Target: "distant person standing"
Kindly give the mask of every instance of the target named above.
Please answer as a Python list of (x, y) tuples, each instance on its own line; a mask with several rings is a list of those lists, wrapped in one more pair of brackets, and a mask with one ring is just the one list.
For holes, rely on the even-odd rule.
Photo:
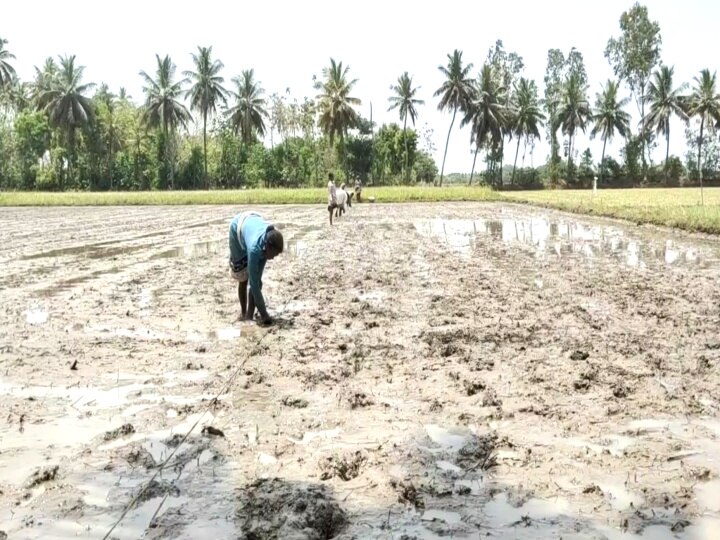
[(333, 223), (333, 212), (337, 207), (337, 203), (336, 188), (334, 182), (334, 175), (331, 171), (328, 175), (328, 210), (329, 214), (330, 224), (331, 226)]
[(354, 188), (357, 202), (359, 203), (362, 202), (361, 195), (362, 189), (362, 185), (361, 181), (359, 177), (357, 177), (355, 181), (355, 185)]

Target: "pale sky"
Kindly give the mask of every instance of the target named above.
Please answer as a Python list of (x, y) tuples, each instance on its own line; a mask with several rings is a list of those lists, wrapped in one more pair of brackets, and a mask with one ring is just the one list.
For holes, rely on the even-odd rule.
[[(444, 81), (437, 67), (447, 61), (446, 55), (456, 48), (464, 51), (463, 60), (474, 63), (476, 75), (495, 41), (502, 38), (506, 50), (519, 52), (525, 63), (524, 76), (537, 81), (541, 96), (548, 48), (558, 48), (567, 53), (573, 45), (584, 54), (590, 85), (589, 95), (593, 104), (601, 84), (614, 74), (603, 54), (608, 38), (619, 35), (619, 16), (634, 3), (630, 0), (607, 0), (600, 2), (580, 2), (576, 0), (524, 0), (493, 2), (446, 0), (425, 4), (403, 0), (367, 0), (363, 2), (266, 0), (254, 2), (163, 0), (127, 0), (120, 2), (33, 0), (8, 0), (4, 6), (0, 35), (9, 41), (8, 47), (16, 56), (15, 66), (20, 78), (30, 80), (34, 73), (33, 66), (41, 66), (48, 55), (76, 54), (88, 82), (107, 82), (115, 93), (123, 85), (137, 102), (142, 101), (140, 70), (155, 72), (155, 54), (170, 54), (181, 72), (192, 67), (190, 55), (200, 45), (213, 47), (214, 55), (225, 63), (226, 84), (244, 69), (253, 68), (268, 93), (284, 93), (287, 87), (300, 103), (305, 95), (313, 97), (312, 74), (319, 75), (331, 56), (349, 66), (351, 76), (358, 79), (354, 94), (363, 101), (359, 112), (368, 117), (372, 101), (374, 122), (399, 121), (396, 112), (387, 112), (389, 89), (403, 71), (409, 71), (426, 103), (419, 111), (418, 128), (426, 124), (434, 130), (435, 156), (439, 169), (451, 115), (439, 112), (433, 93)], [(702, 68), (720, 68), (717, 41), (717, 25), (720, 20), (720, 2), (709, 0), (647, 0), (650, 17), (659, 22), (663, 39), (662, 62), (675, 66), (676, 83), (691, 82)], [(472, 162), (469, 129), (460, 130), (457, 120), (450, 139), (446, 172), (469, 172)], [(671, 128), (671, 153), (685, 154), (684, 127), (677, 121)], [(601, 142), (579, 137), (576, 148), (582, 152), (589, 144), (596, 162), (600, 160)], [(543, 140), (535, 149), (534, 166), (544, 163), (549, 147)], [(654, 155), (656, 162), (664, 159), (664, 140)], [(619, 159), (619, 144), (608, 146), (608, 153)], [(639, 120), (634, 101), (627, 108)], [(506, 162), (515, 157), (508, 151)]]

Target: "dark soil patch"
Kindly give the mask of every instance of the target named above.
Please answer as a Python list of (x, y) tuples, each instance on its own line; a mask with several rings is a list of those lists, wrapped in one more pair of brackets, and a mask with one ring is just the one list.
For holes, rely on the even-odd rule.
[(243, 532), (248, 540), (328, 540), (337, 536), (348, 523), (347, 516), (326, 486), (304, 483), (294, 483), (275, 478), (258, 480), (238, 490), (239, 505), (237, 515)]
[(321, 472), (320, 477), (321, 480), (327, 480), (334, 477), (337, 477), (344, 481), (352, 480), (360, 475), (361, 467), (367, 461), (367, 457), (363, 451), (357, 451), (339, 455), (330, 456), (324, 459), (320, 463), (320, 468)]
[(27, 489), (32, 488), (44, 483), (52, 481), (56, 479), (59, 469), (58, 465), (46, 467), (37, 469), (27, 480), (25, 486)]
[(133, 425), (128, 423), (123, 425), (116, 429), (108, 431), (104, 434), (104, 440), (107, 441), (113, 440), (122, 437), (130, 435), (135, 433), (135, 429)]

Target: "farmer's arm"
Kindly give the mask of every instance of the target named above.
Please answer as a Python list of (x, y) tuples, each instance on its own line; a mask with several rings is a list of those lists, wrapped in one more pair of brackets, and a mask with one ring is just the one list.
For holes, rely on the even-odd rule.
[(265, 265), (265, 260), (261, 255), (260, 251), (256, 249), (250, 249), (248, 256), (248, 274), (250, 291), (254, 301), (255, 306), (260, 314), (261, 320), (265, 321), (269, 319), (262, 291), (262, 275)]

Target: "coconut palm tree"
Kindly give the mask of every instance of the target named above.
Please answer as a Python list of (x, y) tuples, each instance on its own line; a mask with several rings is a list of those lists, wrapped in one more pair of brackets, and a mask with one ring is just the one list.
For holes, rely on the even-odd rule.
[(420, 87), (412, 88), (412, 78), (406, 70), (398, 79), (398, 83), (390, 88), (396, 93), (388, 99), (391, 104), (388, 110), (398, 109), (400, 118), (403, 122), (403, 136), (405, 143), (405, 164), (406, 180), (409, 179), (409, 170), (408, 161), (409, 157), (407, 131), (406, 131), (408, 115), (414, 127), (418, 115), (416, 107), (424, 104), (424, 101), (416, 98), (415, 96)]
[(155, 79), (142, 70), (140, 74), (145, 84), (143, 88), (146, 98), (144, 116), (145, 124), (152, 128), (161, 128), (164, 139), (164, 153), (166, 164), (169, 170), (171, 188), (174, 188), (174, 162), (173, 145), (170, 139), (178, 127), (186, 127), (191, 118), (190, 112), (180, 100), (184, 94), (183, 85), (188, 81), (184, 79), (175, 81), (176, 66), (168, 55), (163, 58), (156, 54), (157, 65)]
[(665, 164), (666, 176), (669, 156), (670, 119), (674, 115), (686, 121), (688, 117), (684, 109), (684, 97), (680, 94), (686, 89), (687, 85), (683, 84), (676, 88), (673, 87), (673, 81), (674, 67), (662, 66), (659, 70), (655, 71), (653, 78), (649, 84), (645, 100), (649, 103), (650, 107), (643, 123), (646, 129), (654, 129), (658, 135), (663, 134), (666, 139), (666, 155)]
[(716, 72), (711, 73), (707, 68), (701, 71), (700, 75), (695, 77), (695, 87), (688, 99), (688, 107), (687, 112), (690, 117), (699, 116), (701, 120), (698, 149), (698, 167), (701, 189), (701, 200), (704, 205), (703, 182), (703, 175), (701, 155), (703, 140), (703, 132), (706, 121), (716, 124), (720, 124), (720, 96), (717, 90), (717, 81)]
[(501, 141), (503, 136), (503, 128), (507, 122), (508, 109), (505, 105), (505, 95), (506, 89), (502, 86), (502, 82), (495, 72), (490, 64), (486, 63), (482, 68), (477, 85), (470, 93), (470, 101), (464, 105), (465, 114), (460, 126), (471, 124), (471, 141), (475, 143), (476, 149), (474, 155), (470, 179), (470, 183), (472, 182), (477, 155), (481, 147)]
[(561, 129), (562, 133), (568, 136), (568, 172), (570, 172), (570, 166), (572, 162), (573, 141), (577, 131), (579, 129), (584, 133), (592, 115), (591, 109), (586, 94), (586, 87), (582, 82), (579, 76), (572, 74), (567, 81), (563, 90), (561, 99), (556, 117), (556, 125), (553, 127), (554, 131)]
[(191, 54), (195, 68), (195, 71), (185, 71), (184, 75), (193, 83), (188, 92), (191, 109), (199, 111), (203, 120), (203, 144), (205, 185), (207, 189), (208, 176), (207, 157), (207, 120), (209, 115), (215, 114), (218, 104), (226, 104), (227, 92), (223, 86), (224, 78), (219, 75), (224, 66), (219, 60), (212, 60), (212, 47), (198, 47), (198, 53)]
[(254, 70), (250, 69), (242, 72), (241, 76), (236, 77), (232, 80), (236, 84), (237, 92), (230, 92), (235, 100), (235, 104), (228, 112), (231, 124), (236, 132), (240, 134), (243, 143), (248, 144), (258, 137), (264, 137), (266, 128), (264, 121), (268, 116), (266, 109), (266, 101), (264, 97), (264, 91), (259, 82), (254, 80)]
[(315, 87), (322, 92), (317, 96), (319, 109), (319, 127), (328, 137), (332, 146), (335, 136), (343, 140), (348, 130), (358, 125), (359, 117), (354, 107), (361, 104), (361, 100), (350, 95), (358, 79), (348, 79), (349, 71), (349, 66), (343, 67), (342, 62), (337, 62), (331, 58), (329, 67), (323, 68), (322, 74), (324, 81), (316, 81)]
[(15, 56), (8, 50), (4, 47), (8, 42), (7, 40), (0, 37), (0, 89), (11, 83), (15, 77), (15, 70), (9, 61), (15, 59)]
[(512, 106), (513, 111), (511, 127), (511, 132), (518, 138), (511, 182), (514, 183), (519, 148), (521, 139), (527, 144), (528, 140), (534, 137), (540, 139), (540, 134), (539, 130), (545, 120), (545, 116), (542, 112), (535, 83), (525, 78), (521, 78), (517, 85)]
[(619, 82), (608, 80), (602, 92), (596, 95), (595, 111), (593, 112), (592, 119), (594, 126), (591, 132), (593, 138), (599, 134), (603, 139), (603, 148), (601, 157), (600, 176), (601, 182), (605, 164), (604, 160), (607, 141), (612, 140), (616, 131), (623, 137), (628, 137), (630, 134), (630, 116), (624, 109), (629, 102), (629, 98), (618, 99)]
[(453, 114), (447, 137), (441, 170), (439, 185), (442, 186), (445, 162), (448, 148), (450, 135), (458, 110), (464, 113), (468, 112), (468, 108), (473, 96), (474, 82), (469, 75), (473, 67), (472, 62), (463, 67), (462, 52), (456, 49), (452, 54), (448, 54), (448, 65), (437, 67), (447, 80), (434, 93), (435, 97), (441, 96), (438, 106), (438, 110), (443, 111), (450, 109)]
[(75, 62), (76, 56), (70, 56), (60, 57), (59, 72), (47, 81), (38, 97), (37, 105), (39, 109), (45, 111), (48, 116), (50, 125), (62, 131), (65, 135), (65, 142), (68, 155), (68, 178), (72, 181), (75, 161), (76, 130), (87, 126), (94, 119), (94, 110), (91, 99), (84, 95), (96, 85), (92, 83), (82, 84), (82, 78), (85, 66), (76, 66)]

